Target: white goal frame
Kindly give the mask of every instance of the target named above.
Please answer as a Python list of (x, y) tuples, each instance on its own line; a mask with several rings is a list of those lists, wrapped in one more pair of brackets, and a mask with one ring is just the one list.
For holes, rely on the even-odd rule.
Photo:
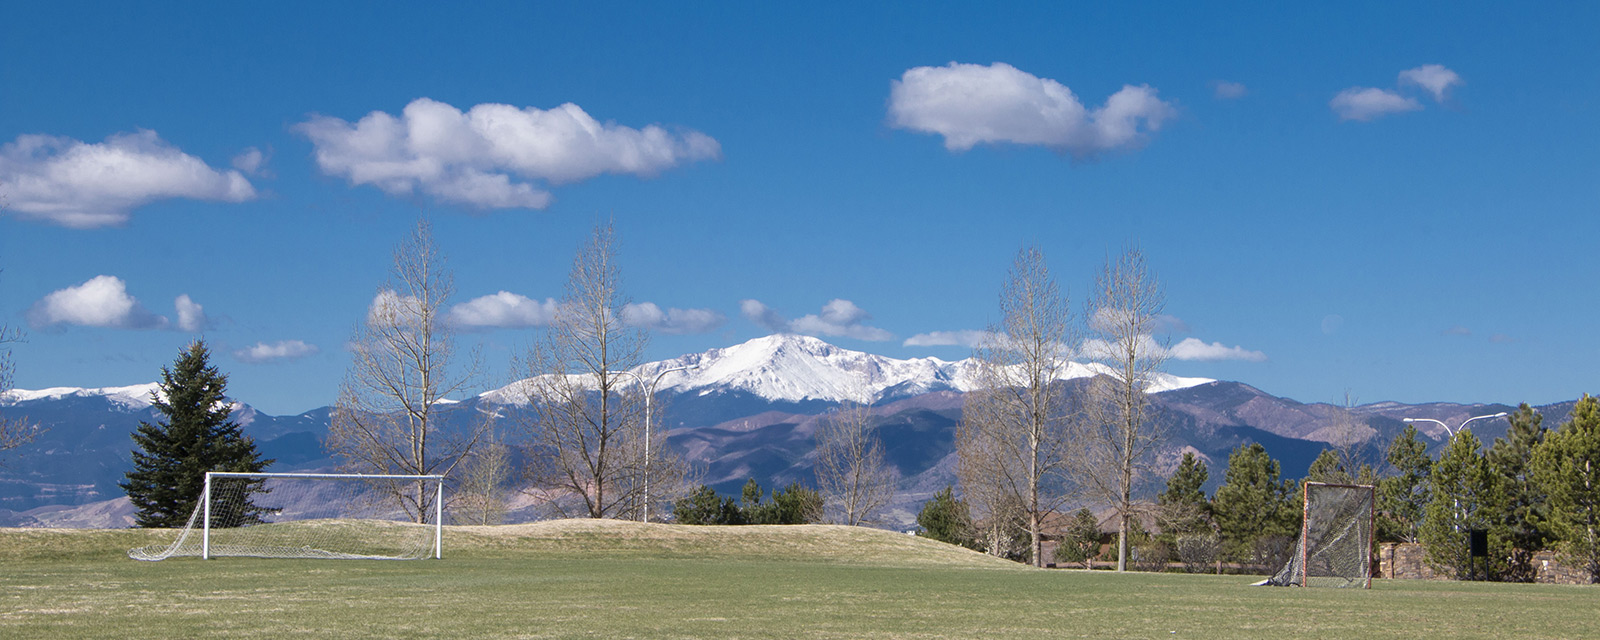
[[(282, 557), (336, 559), (442, 559), (442, 537), (445, 475), (422, 475), (325, 473), (213, 472), (205, 473), (203, 486), (186, 523), (177, 529), (177, 538), (169, 544), (138, 547), (129, 550), (128, 555), (135, 560), (157, 561), (173, 557), (197, 557), (208, 560), (219, 555), (275, 558)], [(423, 522), (397, 520), (389, 509), (363, 515), (311, 517), (304, 521), (313, 526), (308, 531), (321, 531), (321, 541), (293, 541), (285, 547), (281, 538), (276, 546), (256, 548), (234, 542), (231, 533), (217, 547), (212, 542), (213, 527), (230, 532), (241, 530), (237, 523), (214, 521), (239, 508), (231, 502), (234, 492), (218, 488), (217, 480), (233, 480), (222, 486), (236, 485), (243, 479), (246, 487), (254, 483), (330, 480), (337, 484), (352, 483), (368, 486), (368, 490), (352, 495), (361, 504), (375, 506), (384, 502), (370, 494), (375, 483), (411, 482), (422, 483), (418, 500), (432, 498), (434, 503), (421, 513), (411, 512), (412, 517), (420, 515)], [(328, 536), (349, 535), (353, 530), (339, 522), (354, 524), (365, 522), (411, 527), (407, 544), (391, 553), (372, 550), (366, 553), (319, 548), (325, 544), (361, 543), (360, 538), (337, 540)], [(296, 519), (273, 521), (256, 519), (256, 525), (280, 525), (302, 521)], [(249, 496), (256, 492), (247, 490), (240, 497), (249, 506)], [(431, 491), (425, 487), (430, 481), (435, 485)], [(280, 509), (272, 506), (268, 512), (277, 513)], [(340, 504), (324, 500), (317, 504)], [(274, 489), (257, 489), (274, 494)], [(433, 523), (425, 522), (431, 515)]]
[(442, 559), (442, 543), (443, 475), (349, 474), (307, 473), (266, 473), (230, 472), (206, 472), (201, 507), (203, 516), (202, 535), (202, 559), (210, 559), (211, 510), (212, 484), (213, 478), (231, 477), (238, 478), (275, 478), (369, 480), (406, 480), (435, 481), (436, 491), (434, 506), (434, 559)]

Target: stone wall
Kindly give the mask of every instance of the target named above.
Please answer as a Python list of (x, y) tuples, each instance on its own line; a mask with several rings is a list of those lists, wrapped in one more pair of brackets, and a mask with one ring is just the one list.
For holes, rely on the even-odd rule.
[(1554, 552), (1546, 550), (1535, 553), (1533, 563), (1536, 574), (1535, 581), (1540, 583), (1561, 584), (1593, 584), (1593, 578), (1589, 573), (1579, 568), (1569, 566), (1560, 562), (1559, 558)]
[[(1376, 577), (1395, 579), (1434, 579), (1438, 577), (1425, 561), (1426, 553), (1422, 545), (1415, 543), (1382, 543), (1379, 547), (1379, 567)], [(1536, 573), (1535, 581), (1540, 583), (1561, 584), (1593, 584), (1592, 577), (1580, 568), (1575, 568), (1562, 563), (1556, 554), (1550, 551), (1540, 551), (1534, 555), (1533, 563)]]
[(1433, 570), (1425, 561), (1426, 553), (1424, 547), (1417, 543), (1382, 543), (1379, 548), (1379, 568), (1378, 577), (1393, 579), (1432, 579), (1436, 577)]

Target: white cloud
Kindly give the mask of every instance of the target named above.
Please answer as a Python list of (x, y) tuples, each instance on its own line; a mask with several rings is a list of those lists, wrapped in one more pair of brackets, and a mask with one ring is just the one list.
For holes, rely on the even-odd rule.
[(233, 354), (235, 358), (241, 361), (251, 363), (261, 363), (296, 359), (318, 353), (319, 349), (314, 345), (306, 343), (300, 340), (285, 340), (272, 343), (261, 342), (244, 349), (235, 350)]
[(204, 329), (207, 323), (207, 318), (201, 305), (193, 301), (188, 295), (184, 294), (175, 299), (175, 305), (177, 316), (177, 325), (180, 330), (194, 332)]
[(892, 81), (888, 111), (890, 126), (944, 136), (947, 150), (961, 152), (981, 143), (1008, 143), (1043, 146), (1082, 159), (1112, 150), (1137, 147), (1166, 120), (1177, 114), (1173, 106), (1158, 99), (1156, 90), (1146, 85), (1125, 85), (1100, 107), (1089, 111), (1067, 87), (1052, 79), (1040, 78), (1000, 62), (986, 66), (953, 62), (943, 67), (917, 67), (907, 70), (899, 80)]
[(741, 312), (747, 319), (768, 330), (834, 337), (845, 337), (868, 341), (886, 341), (893, 338), (893, 334), (880, 328), (868, 326), (864, 323), (872, 316), (849, 300), (834, 299), (825, 304), (819, 313), (807, 315), (788, 322), (779, 314), (759, 301), (747, 299), (741, 302)]
[[(1119, 358), (1122, 349), (1111, 341), (1095, 338), (1082, 340), (1079, 347), (1071, 357), (1076, 357), (1091, 360), (1115, 360)], [(1152, 335), (1139, 335), (1135, 347), (1139, 354), (1158, 354), (1169, 357), (1171, 353), (1159, 342)]]
[(1247, 95), (1248, 91), (1247, 87), (1241, 83), (1225, 81), (1217, 81), (1213, 83), (1214, 97), (1221, 100), (1228, 100), (1241, 98)]
[(1384, 89), (1356, 87), (1351, 87), (1338, 93), (1329, 103), (1330, 108), (1343, 120), (1369, 121), (1388, 114), (1419, 110), (1423, 108), (1422, 104), (1415, 100)]
[(720, 158), (720, 144), (699, 131), (683, 130), (674, 133), (654, 124), (638, 129), (598, 121), (571, 102), (548, 110), (490, 103), (476, 105), (464, 113), (451, 105), (420, 97), (406, 106), (399, 118), (377, 110), (355, 122), (319, 115), (295, 127), (313, 143), (317, 162), (323, 173), (344, 177), (354, 185), (371, 184), (394, 196), (420, 191), (442, 201), (482, 208), (545, 208), (552, 198), (546, 186), (584, 180), (605, 173), (651, 176), (688, 162)]
[(28, 322), (36, 328), (63, 325), (134, 329), (152, 329), (164, 326), (168, 321), (149, 312), (132, 296), (127, 293), (125, 283), (116, 276), (100, 275), (80, 285), (52, 292), (34, 304), (27, 313)]
[(1410, 85), (1418, 86), (1428, 91), (1436, 102), (1443, 102), (1447, 96), (1451, 87), (1460, 85), (1465, 83), (1457, 73), (1439, 64), (1428, 64), (1400, 72), (1399, 77), (1399, 82), (1401, 86)]
[(1183, 340), (1169, 349), (1170, 357), (1177, 360), (1206, 361), (1237, 360), (1251, 362), (1263, 362), (1268, 359), (1263, 352), (1250, 350), (1237, 346), (1229, 347), (1219, 342), (1208, 343), (1192, 337)]
[(141, 130), (134, 133), (113, 135), (100, 143), (87, 143), (69, 138), (44, 135), (24, 135), (0, 147), (0, 191), (7, 195), (10, 210), (23, 217), (74, 228), (91, 228), (125, 223), (129, 218), (131, 210), (161, 199), (180, 198), (240, 203), (257, 197), (253, 186), (237, 171), (220, 171), (162, 141), (154, 131)]
[(632, 303), (625, 305), (621, 313), (623, 321), (626, 325), (674, 335), (706, 333), (719, 327), (727, 320), (723, 314), (709, 309), (684, 309), (670, 308), (664, 311), (657, 304), (647, 302), (636, 304)]
[(521, 328), (547, 326), (554, 320), (560, 305), (553, 297), (541, 302), (505, 290), (494, 294), (481, 297), (453, 306), (448, 315), (449, 322), (455, 326), (469, 328)]
[[(1188, 333), (1191, 328), (1182, 320), (1174, 316), (1165, 314), (1157, 314), (1145, 320), (1144, 329), (1154, 333), (1167, 334), (1178, 333)], [(1090, 329), (1097, 331), (1109, 331), (1121, 324), (1125, 312), (1115, 309), (1102, 307), (1095, 310), (1091, 315), (1088, 323)]]
[(975, 348), (991, 340), (993, 336), (989, 332), (974, 330), (960, 330), (958, 331), (937, 331), (914, 335), (903, 342), (903, 346), (959, 346)]
[[(1174, 345), (1165, 346), (1151, 335), (1139, 335), (1136, 349), (1139, 353), (1158, 354), (1174, 360), (1187, 361), (1209, 361), (1236, 360), (1252, 362), (1263, 362), (1268, 359), (1263, 352), (1248, 350), (1238, 346), (1228, 347), (1221, 343), (1208, 343), (1196, 338), (1186, 338)], [(1100, 339), (1083, 340), (1075, 356), (1092, 360), (1114, 360), (1120, 357), (1122, 349), (1110, 342)]]
[(233, 158), (231, 163), (234, 168), (246, 174), (254, 175), (261, 171), (266, 161), (266, 155), (260, 149), (253, 147), (249, 147)]
[(788, 321), (780, 314), (759, 301), (752, 299), (747, 299), (740, 302), (742, 316), (767, 330), (776, 331), (788, 331)]

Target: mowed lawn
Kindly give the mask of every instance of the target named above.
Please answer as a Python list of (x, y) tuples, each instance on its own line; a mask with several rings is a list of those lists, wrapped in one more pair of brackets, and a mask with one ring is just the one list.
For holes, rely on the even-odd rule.
[(1371, 591), (1252, 587), (1253, 577), (1035, 570), (904, 534), (840, 527), (693, 527), (598, 521), (562, 521), (513, 526), (447, 528), (444, 560), (404, 561), (214, 560), (178, 559), (149, 563), (126, 559), (126, 548), (162, 541), (170, 532), (0, 530), (0, 638), (376, 637), (395, 638), (777, 638), (810, 637), (962, 638), (1131, 637), (1189, 638), (1292, 637), (1341, 638), (1392, 637), (1578, 638), (1600, 636), (1600, 587), (1401, 581), (1377, 581)]

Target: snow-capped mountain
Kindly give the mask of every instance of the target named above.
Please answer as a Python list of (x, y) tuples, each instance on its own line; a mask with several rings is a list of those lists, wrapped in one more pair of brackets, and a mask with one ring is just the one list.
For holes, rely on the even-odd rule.
[(159, 385), (154, 382), (128, 386), (95, 388), (57, 387), (34, 390), (13, 389), (0, 395), (0, 406), (16, 406), (26, 403), (47, 400), (60, 400), (73, 397), (80, 398), (104, 398), (109, 402), (127, 410), (136, 411), (152, 406), (152, 393), (159, 393)]
[[(814, 337), (794, 334), (774, 334), (733, 346), (644, 364), (632, 371), (642, 379), (651, 382), (664, 371), (656, 390), (678, 394), (746, 393), (771, 402), (854, 402), (873, 403), (939, 391), (969, 392), (975, 385), (976, 362), (970, 359), (951, 362), (932, 357), (898, 359), (841, 348)], [(1204, 378), (1187, 378), (1162, 374), (1150, 383), (1150, 392), (1170, 391), (1214, 382)], [(1102, 365), (1071, 362), (1061, 369), (1056, 379), (1067, 380), (1112, 373)], [(483, 394), (484, 399), (498, 403), (523, 403), (520, 382)]]

